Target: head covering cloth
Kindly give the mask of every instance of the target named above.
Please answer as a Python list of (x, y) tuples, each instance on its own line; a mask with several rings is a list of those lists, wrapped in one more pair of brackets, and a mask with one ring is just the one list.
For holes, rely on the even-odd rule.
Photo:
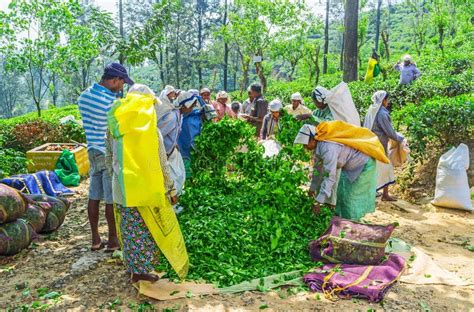
[(279, 112), (282, 108), (282, 104), (280, 100), (278, 99), (274, 99), (269, 103), (268, 107), (271, 112)]
[(374, 93), (372, 97), (372, 103), (368, 110), (364, 120), (364, 127), (369, 129), (372, 130), (373, 125), (375, 121), (375, 118), (382, 105), (383, 100), (384, 100), (387, 95), (387, 92), (383, 90), (379, 90)]

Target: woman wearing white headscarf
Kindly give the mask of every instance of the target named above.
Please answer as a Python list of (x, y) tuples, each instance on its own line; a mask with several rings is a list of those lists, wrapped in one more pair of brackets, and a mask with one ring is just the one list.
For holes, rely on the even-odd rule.
[[(316, 203), (313, 208), (314, 213), (319, 213), (320, 205), (329, 203), (333, 193), (337, 191), (337, 200), (335, 206), (336, 215), (348, 219), (358, 220), (366, 214), (375, 211), (375, 198), (376, 192), (375, 187), (376, 177), (375, 158), (387, 161), (382, 149), (374, 134), (366, 129), (353, 126), (341, 121), (322, 122), (318, 127), (306, 124), (302, 127), (295, 139), (294, 144), (302, 144), (305, 148), (314, 152), (316, 161), (311, 183), (312, 196), (316, 195)], [(344, 144), (338, 142), (338, 136), (346, 138), (340, 142), (349, 142)], [(339, 168), (341, 172), (340, 179), (336, 176)], [(351, 145), (351, 141), (357, 143)], [(333, 186), (337, 183), (337, 189)]]
[[(121, 152), (119, 140), (112, 135), (111, 128), (109, 128), (106, 141), (106, 161), (107, 169), (110, 173), (112, 177), (112, 188), (113, 198), (115, 205), (115, 214), (118, 221), (117, 226), (120, 236), (123, 255), (123, 262), (131, 276), (131, 282), (134, 283), (142, 280), (152, 282), (158, 281), (158, 277), (152, 273), (159, 263), (160, 250), (158, 244), (159, 243), (153, 236), (152, 231), (149, 227), (149, 220), (142, 216), (142, 212), (147, 210), (151, 211), (153, 207), (132, 207), (126, 206), (126, 195), (124, 181), (120, 177), (124, 169), (124, 164), (120, 159)], [(176, 204), (177, 200), (177, 194), (174, 182), (172, 178), (162, 137), (158, 128), (156, 128), (156, 132), (158, 139), (158, 158), (159, 162), (151, 167), (159, 166), (163, 175), (164, 188), (168, 199), (172, 204)], [(127, 96), (124, 100), (118, 100), (114, 106), (126, 105), (126, 101), (131, 97), (136, 97), (138, 93), (148, 100), (150, 95), (154, 97), (154, 93), (147, 85), (135, 84), (129, 90)], [(144, 152), (140, 149), (128, 152), (137, 153)], [(159, 100), (155, 98), (156, 104), (159, 104)], [(146, 123), (143, 119), (141, 123)], [(143, 115), (139, 117), (144, 119)], [(165, 207), (160, 207), (160, 210)]]
[(300, 115), (311, 114), (312, 112), (311, 110), (304, 105), (304, 100), (300, 93), (296, 92), (297, 93), (292, 94), (290, 99), (292, 103), (292, 104), (285, 106), (284, 108), (287, 113), (295, 117)]
[(311, 94), (311, 96), (316, 108), (312, 113), (312, 115), (301, 115), (296, 118), (303, 120), (313, 117), (315, 124), (325, 121), (340, 120), (360, 127), (360, 117), (354, 103), (349, 89), (347, 83), (342, 82), (335, 87), (329, 90), (321, 86), (316, 87)]
[(279, 99), (275, 99), (269, 103), (269, 113), (264, 117), (260, 137), (261, 140), (265, 140), (269, 137), (274, 136), (280, 129), (279, 119), (280, 115), (280, 111), (282, 108), (282, 104)]
[[(404, 138), (394, 130), (391, 120), (388, 108), (389, 104), (389, 94), (385, 91), (381, 90), (374, 93), (372, 97), (373, 104), (369, 108), (364, 121), (364, 127), (365, 127), (371, 130), (376, 134), (385, 150), (386, 155), (388, 155), (388, 144), (390, 139), (400, 143), (403, 143)], [(396, 199), (390, 196), (388, 190), (388, 185), (395, 183), (395, 178), (392, 164), (385, 164), (378, 162), (377, 165), (378, 178), (377, 185), (377, 190), (383, 188), (382, 200), (387, 201), (395, 201)]]
[[(176, 92), (173, 87), (167, 85), (160, 95), (161, 104), (154, 106), (157, 112), (158, 126), (163, 136), (168, 160), (170, 164), (171, 174), (176, 186), (178, 194), (180, 194), (185, 182), (185, 168), (183, 160), (178, 147), (178, 141), (181, 130), (182, 122), (182, 115), (191, 112), (197, 101), (197, 97), (186, 91), (182, 91), (176, 99)], [(175, 98), (174, 102), (171, 101)]]

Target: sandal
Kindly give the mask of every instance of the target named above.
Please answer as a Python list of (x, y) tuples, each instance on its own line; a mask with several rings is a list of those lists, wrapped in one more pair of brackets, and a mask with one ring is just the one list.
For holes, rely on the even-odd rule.
[(94, 252), (97, 251), (104, 249), (107, 243), (107, 242), (102, 241), (98, 244), (94, 245), (91, 246), (90, 250)]

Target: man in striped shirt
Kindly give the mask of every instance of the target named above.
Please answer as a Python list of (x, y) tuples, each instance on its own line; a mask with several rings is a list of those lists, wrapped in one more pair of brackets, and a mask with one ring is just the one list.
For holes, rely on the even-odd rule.
[(104, 248), (105, 244), (101, 239), (98, 231), (99, 211), (100, 201), (104, 199), (106, 207), (106, 217), (109, 229), (108, 237), (107, 250), (111, 252), (120, 248), (117, 236), (113, 209), (112, 186), (111, 177), (106, 169), (105, 160), (105, 141), (107, 129), (107, 115), (119, 93), (122, 90), (125, 83), (132, 85), (134, 82), (130, 79), (126, 70), (120, 63), (111, 63), (104, 68), (104, 73), (100, 82), (93, 85), (86, 90), (79, 96), (78, 101), (79, 110), (82, 117), (87, 142), (88, 154), (90, 165), (90, 180), (88, 210), (88, 216), (92, 233), (92, 245), (91, 250), (96, 251)]

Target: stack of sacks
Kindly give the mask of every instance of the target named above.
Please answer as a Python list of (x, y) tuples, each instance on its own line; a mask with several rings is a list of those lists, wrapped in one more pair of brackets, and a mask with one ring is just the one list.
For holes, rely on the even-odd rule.
[(25, 195), (10, 187), (0, 183), (0, 256), (6, 256), (13, 255), (28, 247), (31, 242), (37, 235), (37, 233), (50, 233), (58, 229), (63, 222), (67, 211), (71, 203), (67, 200), (59, 197), (53, 197), (45, 195)]

